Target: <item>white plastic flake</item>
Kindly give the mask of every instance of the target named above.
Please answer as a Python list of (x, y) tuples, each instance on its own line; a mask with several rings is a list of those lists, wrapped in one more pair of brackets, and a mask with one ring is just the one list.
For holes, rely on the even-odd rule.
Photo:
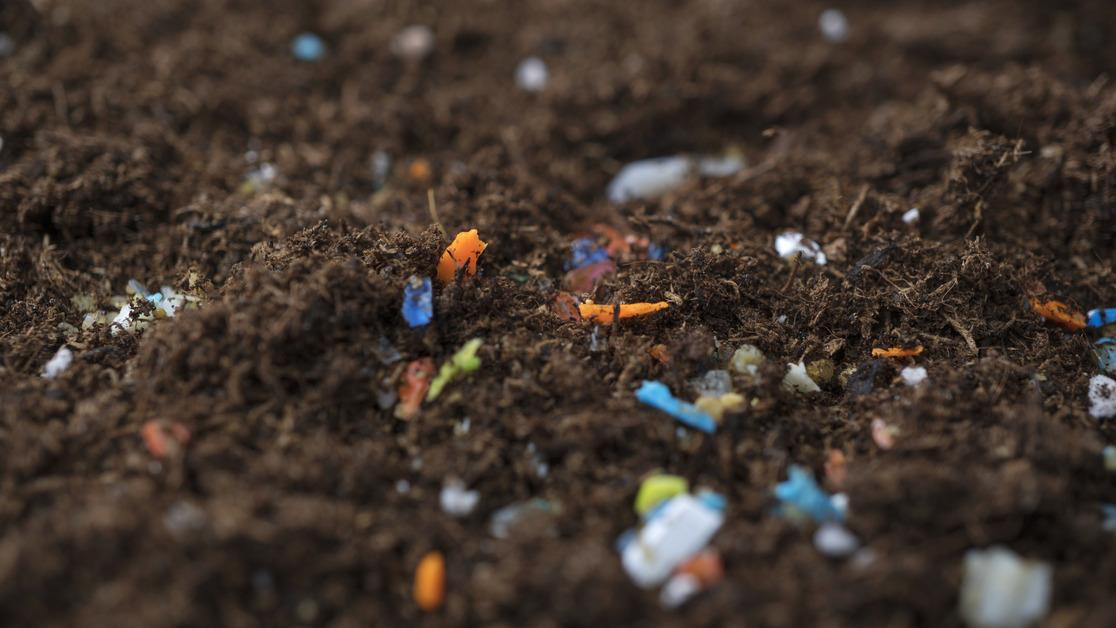
[(928, 377), (927, 370), (923, 367), (917, 366), (915, 367), (906, 367), (901, 370), (900, 375), (906, 385), (913, 387), (918, 385), (924, 381)]
[(902, 221), (908, 225), (912, 224), (916, 222), (920, 219), (920, 211), (918, 207), (912, 208), (905, 212), (902, 216)]
[(803, 361), (795, 364), (788, 364), (788, 370), (782, 382), (784, 388), (805, 394), (820, 392), (820, 388), (808, 374)]
[(698, 175), (709, 177), (724, 177), (733, 175), (745, 167), (744, 161), (738, 156), (699, 156), (678, 155), (640, 160), (625, 165), (608, 185), (607, 194), (610, 201), (618, 203), (639, 199), (649, 199), (659, 197)]
[(111, 335), (116, 336), (119, 332), (123, 331), (127, 332), (131, 326), (131, 315), (132, 309), (130, 304), (124, 304), (115, 318), (111, 321)]
[(835, 558), (843, 558), (851, 555), (859, 549), (859, 541), (853, 534), (839, 523), (828, 522), (819, 526), (814, 536), (814, 543), (817, 550), (825, 556)]
[(849, 32), (849, 26), (848, 21), (844, 13), (837, 9), (827, 9), (820, 14), (818, 22), (819, 28), (826, 40), (833, 43), (840, 43), (847, 40)]
[(70, 366), (73, 360), (73, 352), (66, 346), (64, 345), (59, 348), (55, 354), (44, 366), (42, 370), (42, 377), (49, 379), (54, 379), (63, 374)]
[(1048, 613), (1052, 587), (1052, 568), (1046, 563), (1023, 560), (1008, 548), (997, 546), (983, 550), (971, 550), (965, 555), (964, 574), (960, 599), (962, 617), (971, 628), (1025, 628), (1040, 620)]
[(1095, 418), (1102, 419), (1116, 417), (1116, 380), (1103, 375), (1096, 375), (1090, 379), (1088, 396), (1090, 403), (1090, 415)]
[(820, 246), (817, 242), (806, 239), (801, 232), (786, 232), (777, 236), (775, 242), (775, 250), (783, 259), (789, 259), (797, 256), (814, 261), (818, 265), (827, 265), (827, 257), (822, 251)]
[(443, 511), (455, 517), (463, 517), (469, 515), (477, 506), (480, 497), (478, 492), (467, 490), (463, 482), (455, 478), (451, 478), (444, 483), (440, 496), (440, 503)]
[(520, 62), (515, 73), (515, 77), (516, 85), (522, 90), (529, 92), (540, 92), (546, 87), (549, 75), (547, 67), (544, 61), (537, 57), (529, 57)]
[(723, 523), (723, 514), (690, 495), (678, 495), (667, 502), (640, 530), (634, 540), (622, 549), (622, 560), (624, 568), (636, 584), (644, 588), (651, 588), (665, 581), (677, 566), (704, 548)]

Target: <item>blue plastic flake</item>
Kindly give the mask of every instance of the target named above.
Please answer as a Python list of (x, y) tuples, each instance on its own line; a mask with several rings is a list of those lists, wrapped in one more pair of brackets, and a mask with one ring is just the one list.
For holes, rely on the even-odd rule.
[(782, 508), (800, 512), (808, 516), (818, 523), (833, 522), (840, 522), (843, 518), (842, 512), (834, 505), (830, 496), (817, 485), (811, 473), (798, 465), (791, 465), (788, 469), (788, 479), (776, 485), (774, 492), (776, 498), (780, 501)]
[(1116, 339), (1110, 338), (1100, 338), (1094, 345), (1093, 350), (1097, 360), (1100, 370), (1110, 374), (1116, 374)]
[(412, 328), (423, 326), (431, 322), (433, 316), (432, 293), (432, 284), (430, 278), (419, 278), (413, 275), (404, 287), (404, 294), (402, 310), (403, 317)]
[(164, 295), (160, 292), (155, 293), (151, 294), (145, 296), (145, 299), (152, 303), (157, 304), (163, 301)]
[(647, 254), (648, 258), (655, 261), (660, 261), (665, 257), (666, 251), (665, 247), (654, 243), (648, 244)]
[(727, 504), (726, 498), (722, 494), (707, 490), (703, 490), (696, 495), (697, 499), (704, 505), (712, 510), (723, 513), (725, 512)]
[(1101, 507), (1104, 518), (1104, 522), (1103, 524), (1104, 530), (1116, 532), (1116, 505), (1108, 504), (1102, 504)]
[(567, 271), (583, 267), (600, 262), (608, 261), (609, 257), (606, 249), (598, 245), (594, 239), (590, 238), (579, 238), (572, 243), (571, 250), (571, 258), (566, 262), (565, 267)]
[(1087, 326), (1092, 327), (1102, 327), (1109, 324), (1116, 323), (1116, 308), (1107, 308), (1103, 309), (1096, 309), (1090, 310), (1087, 314)]
[(710, 434), (716, 431), (716, 422), (712, 417), (702, 411), (695, 405), (679, 400), (672, 395), (668, 387), (660, 382), (645, 380), (635, 394), (638, 400), (645, 404), (656, 408), (672, 416), (680, 422), (690, 427)]
[(298, 59), (302, 61), (316, 61), (322, 58), (325, 53), (325, 45), (322, 39), (318, 36), (312, 33), (303, 33), (294, 38), (291, 45), (292, 54)]

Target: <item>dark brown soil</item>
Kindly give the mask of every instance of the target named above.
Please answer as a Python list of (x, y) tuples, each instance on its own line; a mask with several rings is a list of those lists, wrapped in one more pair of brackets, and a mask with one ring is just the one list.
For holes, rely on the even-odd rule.
[[(999, 543), (1054, 565), (1053, 627), (1116, 625), (1116, 536), (1102, 530), (1098, 504), (1116, 501), (1116, 476), (1104, 472), (1100, 453), (1116, 428), (1088, 416), (1089, 335), (1051, 328), (1029, 310), (1028, 297), (1058, 298), (1084, 308), (1116, 304), (1116, 89), (1109, 77), (1116, 54), (1116, 6), (1107, 1), (841, 2), (852, 31), (848, 43), (828, 44), (818, 33), (819, 2), (515, 0), (447, 2), (244, 0), (2, 0), (0, 25), (16, 46), (0, 63), (0, 618), (2, 626), (569, 625), (957, 626), (961, 560), (966, 549)], [(631, 505), (641, 477), (658, 467), (727, 496), (727, 522), (712, 542), (724, 557), (727, 580), (674, 612), (629, 582), (612, 542), (637, 520)], [(627, 261), (593, 293), (596, 302), (672, 299), (667, 313), (609, 328), (559, 320), (549, 310), (572, 239), (601, 222), (667, 246), (664, 261)], [(821, 473), (831, 447), (848, 456), (849, 525), (878, 556), (869, 566), (827, 560), (812, 547), (811, 534), (772, 514), (771, 489), (793, 461)], [(758, 382), (736, 384), (756, 405), (713, 435), (679, 434), (670, 418), (638, 404), (632, 392), (642, 379), (660, 379), (678, 392), (743, 342), (756, 343), (772, 361)], [(603, 189), (625, 161), (657, 155), (739, 149), (750, 167), (732, 178), (698, 180), (657, 201), (610, 206)], [(430, 219), (427, 186), (448, 232), (476, 227), (489, 243), (476, 278), (435, 292), (436, 321), (424, 331), (409, 330), (398, 311), (409, 274), (431, 275), (446, 241)], [(471, 337), (483, 337), (483, 367), (405, 423), (378, 402), (410, 360), (432, 356), (438, 364)], [(81, 328), (84, 294), (105, 311), (131, 278), (200, 295), (202, 306), (133, 334)], [(918, 359), (884, 363), (865, 395), (834, 384), (808, 399), (779, 390), (782, 364), (828, 357), (842, 370), (869, 362), (872, 347), (924, 344)], [(447, 555), (447, 604), (428, 616), (411, 601), (412, 570), (432, 547)], [(494, 510), (536, 496), (561, 506), (546, 524), (519, 526), (503, 541), (487, 531)], [(775, 234), (800, 229), (830, 252), (830, 265), (793, 268), (773, 252)], [(181, 422), (193, 435), (186, 447), (159, 461), (145, 448), (140, 426), (152, 419)], [(405, 62), (390, 52), (391, 37), (415, 22), (433, 27), (436, 48), (423, 62)], [(463, 520), (442, 513), (437, 494), (448, 475), (480, 491), (481, 505)], [(552, 80), (541, 95), (515, 89), (514, 67), (529, 54), (546, 59)], [(330, 49), (319, 63), (295, 62), (288, 46), (299, 31), (319, 32)], [(57, 381), (38, 376), (45, 362), (68, 341), (75, 365)], [(902, 430), (891, 451), (875, 446), (868, 426), (879, 417)], [(904, 387), (896, 370), (913, 361), (929, 369), (929, 385)], [(279, 173), (268, 187), (242, 184), (265, 161)], [(378, 149), (395, 159), (385, 182), (371, 165)], [(407, 175), (418, 158), (432, 164), (430, 186)], [(662, 342), (672, 358), (665, 366), (646, 352)], [(916, 205), (923, 219), (908, 226), (899, 217)]]

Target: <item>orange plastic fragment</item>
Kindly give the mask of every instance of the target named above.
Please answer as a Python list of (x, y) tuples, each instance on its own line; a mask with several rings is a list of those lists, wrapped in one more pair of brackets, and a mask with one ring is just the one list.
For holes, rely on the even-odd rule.
[(400, 401), (395, 410), (395, 416), (400, 419), (409, 420), (417, 414), (422, 402), (425, 398), (435, 371), (435, 365), (432, 358), (424, 358), (415, 360), (408, 364), (398, 391)]
[(418, 158), (411, 162), (408, 168), (407, 175), (412, 182), (419, 183), (426, 183), (430, 181), (432, 177), (432, 169), (429, 161), (423, 158)]
[(566, 292), (559, 292), (555, 297), (551, 305), (551, 312), (561, 319), (569, 321), (580, 321), (581, 317), (578, 309), (578, 305), (574, 296)]
[(922, 345), (918, 345), (910, 348), (901, 348), (897, 347), (887, 348), (873, 348), (871, 352), (872, 357), (883, 357), (892, 358), (913, 357), (922, 353), (924, 349)]
[(451, 244), (446, 248), (439, 261), (437, 272), (439, 281), (443, 284), (452, 283), (458, 270), (464, 268), (466, 276), (473, 276), (476, 272), (478, 258), (488, 245), (479, 238), (477, 229), (472, 229), (468, 231), (458, 233)]
[(724, 574), (723, 563), (718, 552), (707, 549), (700, 552), (680, 565), (677, 569), (677, 573), (694, 576), (705, 588), (723, 580)]
[(582, 319), (601, 324), (612, 324), (617, 314), (620, 319), (646, 315), (669, 308), (668, 302), (622, 304), (618, 306), (614, 305), (602, 305), (594, 304), (591, 300), (579, 305), (579, 309)]
[(846, 458), (842, 451), (835, 449), (830, 449), (827, 453), (827, 459), (824, 465), (826, 478), (829, 484), (834, 488), (839, 488), (843, 486), (846, 476)]
[(424, 555), (415, 571), (413, 595), (416, 602), (421, 609), (428, 612), (436, 611), (443, 604), (445, 593), (445, 563), (443, 555), (437, 551), (431, 551)]
[(1047, 320), (1066, 329), (1074, 331), (1086, 328), (1086, 316), (1065, 303), (1055, 300), (1050, 300), (1042, 302), (1032, 298), (1030, 302), (1033, 310)]
[(162, 459), (169, 455), (178, 453), (188, 442), (190, 438), (190, 432), (185, 426), (177, 422), (169, 423), (157, 420), (149, 420), (141, 427), (141, 435), (148, 450), (154, 457)]
[(667, 346), (664, 344), (656, 344), (648, 349), (648, 353), (654, 358), (665, 365), (670, 362), (670, 357)]

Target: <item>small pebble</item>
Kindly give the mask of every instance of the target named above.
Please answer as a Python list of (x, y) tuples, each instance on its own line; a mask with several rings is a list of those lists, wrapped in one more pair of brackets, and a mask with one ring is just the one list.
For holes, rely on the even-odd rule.
[(324, 56), (326, 48), (324, 42), (320, 37), (312, 33), (306, 32), (300, 34), (294, 38), (291, 44), (291, 50), (293, 55), (299, 60), (308, 62), (317, 61)]
[(850, 556), (859, 549), (859, 541), (852, 533), (843, 526), (837, 523), (828, 522), (819, 526), (814, 536), (814, 545), (821, 554), (833, 558), (844, 558)]
[(520, 62), (516, 69), (515, 76), (516, 84), (521, 90), (534, 93), (540, 92), (545, 88), (548, 81), (548, 70), (544, 61), (537, 57), (529, 57)]
[(411, 25), (400, 31), (394, 38), (391, 44), (391, 51), (398, 56), (413, 61), (423, 60), (432, 50), (434, 45), (434, 32), (426, 25)]
[(832, 43), (842, 43), (848, 39), (849, 31), (849, 26), (848, 21), (843, 12), (837, 9), (827, 9), (820, 14), (818, 21), (819, 28), (826, 40)]
[(827, 384), (834, 379), (836, 368), (832, 360), (822, 358), (818, 360), (811, 361), (806, 367), (807, 373), (812, 380), (819, 384)]
[(919, 366), (917, 367), (906, 367), (901, 370), (900, 375), (906, 385), (912, 387), (916, 386), (923, 382), (927, 377), (927, 370), (923, 367)]

